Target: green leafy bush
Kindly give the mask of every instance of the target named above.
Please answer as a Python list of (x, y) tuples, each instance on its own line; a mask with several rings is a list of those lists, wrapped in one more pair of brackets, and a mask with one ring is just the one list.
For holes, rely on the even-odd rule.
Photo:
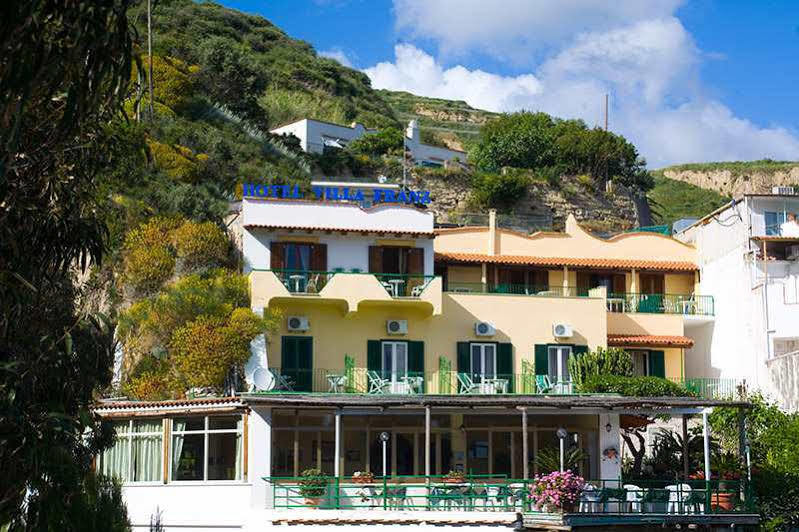
[(633, 364), (631, 355), (623, 349), (614, 347), (607, 348), (599, 347), (595, 350), (578, 356), (570, 356), (567, 363), (572, 382), (579, 390), (588, 377), (596, 375), (610, 375), (631, 377), (633, 373)]
[(324, 496), (330, 478), (318, 469), (308, 469), (301, 472), (299, 481), (300, 493), (304, 498), (318, 498)]
[(681, 386), (664, 378), (656, 377), (635, 377), (608, 375), (593, 375), (586, 378), (579, 390), (583, 393), (613, 393), (625, 396), (642, 397), (659, 397), (663, 396), (682, 397), (689, 397), (694, 395)]
[(516, 173), (510, 173), (506, 175), (479, 172), (474, 174), (472, 181), (472, 200), (479, 206), (485, 208), (491, 207), (503, 209), (511, 206), (524, 196), (531, 179), (525, 175)]
[(390, 154), (402, 156), (403, 141), (404, 133), (396, 128), (390, 127), (379, 131), (379, 132), (367, 134), (349, 143), (347, 147), (348, 151), (354, 154), (359, 155), (377, 156)]
[[(539, 450), (535, 457), (535, 463), (537, 466), (539, 474), (546, 474), (551, 472), (560, 470), (560, 453), (559, 448), (553, 447), (545, 447)], [(579, 471), (583, 462), (587, 456), (585, 452), (579, 447), (572, 447), (565, 450), (564, 457), (564, 470)]]
[(174, 250), (169, 246), (169, 234), (180, 224), (180, 220), (158, 217), (154, 217), (130, 232), (126, 236), (123, 248), (124, 263), (123, 268), (123, 280), (137, 292), (145, 294), (151, 293), (158, 289), (173, 275), (175, 264)]
[(177, 257), (181, 264), (183, 271), (222, 266), (228, 259), (230, 244), (226, 234), (215, 224), (211, 222), (199, 223), (188, 221), (173, 231), (172, 235)]

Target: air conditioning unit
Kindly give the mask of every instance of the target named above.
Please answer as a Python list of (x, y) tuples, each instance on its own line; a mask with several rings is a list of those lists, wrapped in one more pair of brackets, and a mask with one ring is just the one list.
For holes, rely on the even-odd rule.
[(564, 323), (554, 323), (553, 326), (553, 335), (557, 338), (569, 338), (573, 336), (573, 330), (572, 326)]
[(778, 195), (797, 195), (797, 188), (792, 186), (773, 186), (772, 189), (772, 193)]
[(487, 322), (475, 322), (475, 336), (493, 336), (496, 331), (493, 325)]
[(387, 333), (391, 335), (402, 335), (407, 334), (408, 331), (407, 320), (387, 320), (386, 327), (387, 325)]
[(310, 327), (310, 324), (308, 318), (304, 316), (289, 316), (287, 319), (287, 327), (288, 331), (297, 332), (307, 331)]

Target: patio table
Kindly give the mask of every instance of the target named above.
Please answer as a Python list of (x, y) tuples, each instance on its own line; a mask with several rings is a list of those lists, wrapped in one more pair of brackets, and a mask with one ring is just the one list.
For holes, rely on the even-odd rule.
[(420, 376), (402, 376), (402, 381), (406, 383), (408, 387), (408, 393), (422, 393), (423, 382), (423, 378)]
[(486, 379), (485, 382), (494, 388), (494, 393), (503, 394), (507, 394), (508, 384), (508, 379), (496, 378)]
[[(431, 503), (435, 497), (440, 501), (447, 510), (451, 509), (453, 503), (461, 506), (462, 508), (471, 506), (472, 502), (469, 499), (469, 493), (471, 489), (471, 485), (467, 483), (439, 483), (432, 485), (431, 493), (437, 492), (436, 496), (431, 495)], [(437, 503), (432, 505), (437, 506)]]
[(300, 283), (305, 279), (305, 275), (297, 274), (293, 274), (295, 275), (290, 275), (289, 278), (293, 283), (295, 293), (296, 292), (300, 292)]
[(346, 375), (336, 374), (328, 374), (327, 378), (329, 386), (329, 393), (340, 393), (346, 385), (347, 382)]

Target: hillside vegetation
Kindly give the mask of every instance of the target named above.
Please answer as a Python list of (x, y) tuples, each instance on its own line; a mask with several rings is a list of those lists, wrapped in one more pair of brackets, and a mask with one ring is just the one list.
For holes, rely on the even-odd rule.
[(770, 193), (774, 186), (799, 186), (799, 162), (764, 160), (751, 161), (717, 162), (684, 164), (667, 167), (659, 170), (665, 177), (695, 185), (702, 188), (712, 190), (724, 196), (739, 196), (743, 194), (755, 194)]
[(728, 171), (735, 175), (742, 175), (754, 173), (765, 173), (783, 171), (788, 171), (795, 167), (799, 166), (799, 161), (777, 161), (769, 159), (760, 159), (762, 160), (746, 161), (712, 162), (698, 163), (689, 163), (674, 165), (662, 168), (660, 172), (670, 171), (675, 172), (692, 171), (697, 172)]
[(654, 186), (646, 195), (651, 207), (654, 223), (658, 225), (671, 224), (677, 220), (685, 218), (700, 218), (727, 203), (731, 199), (716, 192), (683, 182), (664, 177), (661, 172), (653, 172)]

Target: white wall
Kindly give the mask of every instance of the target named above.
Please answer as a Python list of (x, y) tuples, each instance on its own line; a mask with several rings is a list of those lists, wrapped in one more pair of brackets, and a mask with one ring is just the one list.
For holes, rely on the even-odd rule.
[(356, 123), (351, 127), (343, 125), (339, 125), (315, 120), (304, 119), (297, 122), (274, 129), (269, 132), (276, 134), (293, 134), (300, 139), (302, 149), (307, 152), (314, 153), (322, 153), (324, 149), (324, 138), (341, 140), (345, 144), (368, 133), (375, 133), (376, 129), (365, 128), (362, 124)]
[(290, 134), (296, 136), (300, 141), (300, 145), (303, 151), (309, 152), (308, 139), (308, 120), (304, 119), (275, 129), (274, 129), (269, 132), (279, 135), (288, 135)]

